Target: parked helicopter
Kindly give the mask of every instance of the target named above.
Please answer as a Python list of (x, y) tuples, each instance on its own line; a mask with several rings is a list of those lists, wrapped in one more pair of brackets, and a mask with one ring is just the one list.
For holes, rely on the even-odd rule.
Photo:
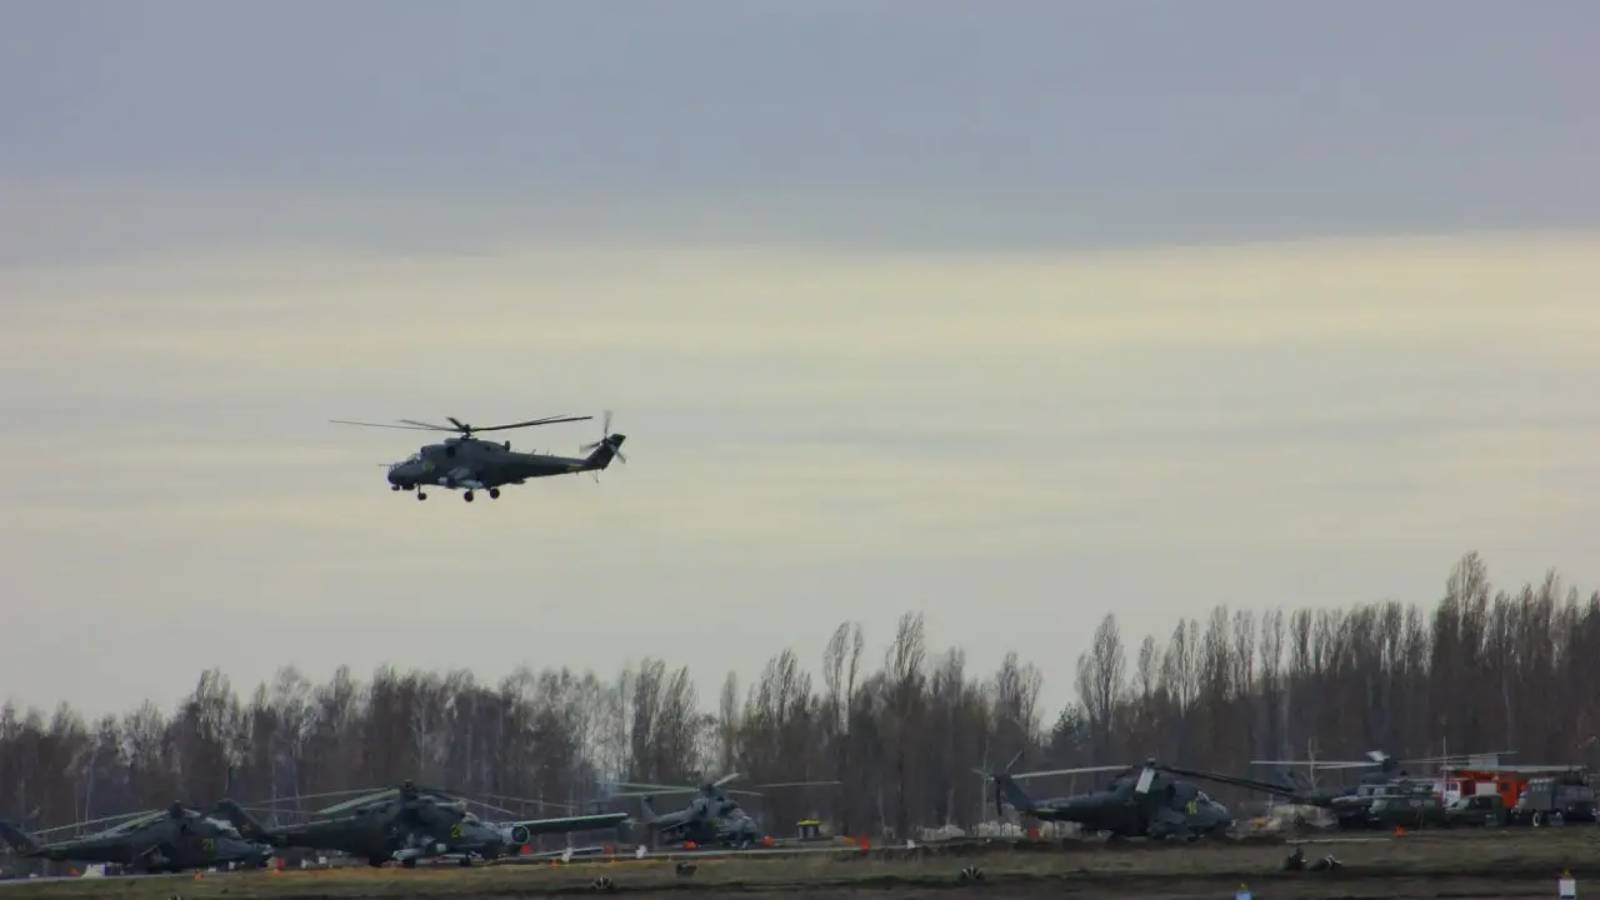
[[(974, 770), (995, 782), (997, 812), (1003, 811), (1002, 802), (1009, 802), (1018, 812), (1045, 821), (1079, 822), (1086, 830), (1108, 832), (1114, 835), (1193, 839), (1207, 835), (1221, 835), (1234, 821), (1227, 808), (1186, 779), (1198, 779), (1278, 794), (1292, 794), (1291, 789), (1253, 780), (1162, 765), (1152, 759), (1137, 765), (1095, 766), (1012, 774), (1016, 757), (1006, 769), (991, 773)], [(1103, 789), (1056, 799), (1035, 800), (1016, 783), (1022, 780), (1052, 776), (1117, 772), (1117, 776)]]
[(580, 831), (613, 827), (627, 820), (627, 814), (619, 813), (487, 823), (466, 810), (466, 802), (438, 789), (422, 787), (408, 781), (397, 787), (373, 791), (318, 811), (308, 823), (272, 827), (261, 824), (236, 802), (224, 799), (218, 806), (248, 837), (275, 845), (340, 851), (364, 858), (374, 867), (396, 859), (405, 867), (414, 867), (419, 858), (458, 854), (461, 865), (469, 865), (474, 855), (488, 860), (504, 855), (516, 855), (533, 834)]
[(530, 478), (606, 470), (613, 459), (627, 461), (619, 450), (627, 436), (610, 433), (611, 413), (605, 412), (601, 439), (580, 449), (589, 455), (579, 458), (513, 451), (509, 441), (498, 443), (473, 437), (478, 433), (588, 420), (592, 416), (555, 416), (495, 426), (474, 426), (449, 416), (450, 427), (402, 418), (399, 425), (334, 419), (329, 421), (339, 424), (451, 433), (457, 435), (437, 444), (426, 445), (410, 457), (388, 467), (387, 479), (393, 491), (415, 490), (418, 500), (426, 500), (425, 486), (436, 485), (451, 489), (464, 489), (463, 500), (473, 502), (476, 490), (486, 490), (492, 500), (499, 497), (502, 485), (523, 483)]
[[(1309, 759), (1303, 760), (1251, 760), (1252, 765), (1275, 767), (1280, 770), (1304, 769), (1312, 790), (1297, 794), (1296, 802), (1324, 807), (1333, 813), (1340, 828), (1392, 827), (1396, 825), (1412, 827), (1443, 824), (1447, 819), (1439, 779), (1433, 776), (1409, 774), (1407, 766), (1436, 766), (1445, 767), (1475, 764), (1485, 767), (1496, 767), (1501, 756), (1515, 755), (1515, 749), (1472, 754), (1457, 754), (1422, 758), (1398, 759), (1381, 750), (1369, 750), (1358, 760)], [(1345, 772), (1365, 770), (1354, 788), (1316, 789), (1317, 772)]]
[[(658, 843), (691, 842), (697, 844), (748, 847), (758, 842), (762, 836), (756, 821), (728, 795), (763, 796), (760, 792), (728, 789), (724, 786), (742, 777), (739, 773), (731, 773), (697, 787), (631, 783), (619, 783), (630, 791), (614, 795), (618, 797), (639, 797), (647, 825), (652, 829)], [(652, 805), (655, 795), (696, 794), (687, 807), (677, 811), (659, 814)], [(838, 781), (799, 781), (753, 785), (762, 788), (783, 788), (824, 785), (838, 785)]]
[(122, 820), (119, 824), (83, 837), (52, 843), (41, 843), (12, 824), (0, 820), (0, 836), (21, 855), (40, 859), (121, 864), (149, 872), (174, 871), (233, 863), (262, 866), (273, 853), (270, 848), (245, 840), (232, 825), (175, 802), (167, 809), (98, 821)]

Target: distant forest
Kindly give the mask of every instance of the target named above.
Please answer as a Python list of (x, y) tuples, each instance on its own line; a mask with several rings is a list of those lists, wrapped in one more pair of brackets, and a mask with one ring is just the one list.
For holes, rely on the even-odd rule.
[(1194, 767), (1243, 772), (1247, 759), (1265, 755), (1348, 757), (1376, 747), (1400, 755), (1516, 748), (1522, 760), (1596, 763), (1600, 720), (1600, 593), (1583, 599), (1554, 575), (1512, 591), (1494, 589), (1477, 554), (1459, 561), (1432, 611), (1395, 602), (1257, 614), (1217, 607), (1203, 620), (1178, 620), (1170, 634), (1125, 645), (1114, 616), (1104, 616), (1077, 666), (1076, 700), (1048, 719), (1039, 708), (1041, 672), (1010, 654), (996, 673), (971, 673), (959, 647), (936, 653), (926, 645), (921, 615), (905, 614), (885, 646), (870, 649), (859, 625), (845, 623), (832, 634), (815, 677), (790, 650), (778, 653), (746, 688), (731, 673), (713, 705), (697, 697), (688, 669), (650, 658), (609, 680), (568, 670), (518, 671), (497, 684), (481, 684), (469, 671), (427, 672), (381, 668), (363, 683), (342, 668), (320, 686), (288, 668), (241, 698), (220, 670), (203, 672), (193, 692), (170, 714), (147, 702), (129, 713), (89, 722), (64, 704), (49, 714), (8, 704), (0, 712), (0, 816), (40, 827), (184, 801), (205, 806), (226, 794), (252, 801), (417, 779), (472, 795), (544, 799), (552, 816), (605, 799), (607, 780), (691, 784), (697, 773), (743, 772), (751, 783), (838, 778), (843, 786), (774, 791), (750, 807), (777, 833), (804, 815), (820, 815), (842, 832), (907, 835), (917, 826), (963, 825), (993, 814), (974, 769), (994, 769), (1024, 750), (1027, 768), (1085, 765), (1157, 758)]

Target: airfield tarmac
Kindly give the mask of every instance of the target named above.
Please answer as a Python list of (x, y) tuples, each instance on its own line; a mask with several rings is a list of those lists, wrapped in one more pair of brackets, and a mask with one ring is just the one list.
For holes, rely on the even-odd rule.
[[(1573, 827), (1556, 830), (1504, 829), (1420, 832), (1400, 837), (1332, 837), (1303, 844), (1308, 860), (1334, 853), (1346, 866), (1335, 873), (1281, 871), (1290, 844), (1221, 842), (1182, 844), (1071, 842), (1029, 850), (1002, 846), (794, 855), (701, 857), (692, 878), (678, 877), (672, 859), (503, 864), (471, 867), (440, 866), (411, 869), (354, 867), (326, 870), (245, 873), (0, 883), (0, 898), (125, 898), (140, 900), (258, 897), (284, 898), (531, 897), (592, 894), (595, 878), (610, 878), (616, 893), (639, 897), (689, 897), (712, 893), (845, 898), (874, 896), (927, 897), (977, 893), (1008, 897), (1134, 897), (1161, 900), (1232, 897), (1245, 884), (1256, 898), (1433, 898), (1555, 897), (1558, 873), (1568, 869), (1578, 879), (1581, 896), (1600, 891), (1600, 827)], [(984, 870), (982, 883), (961, 883), (957, 873), (972, 864)]]

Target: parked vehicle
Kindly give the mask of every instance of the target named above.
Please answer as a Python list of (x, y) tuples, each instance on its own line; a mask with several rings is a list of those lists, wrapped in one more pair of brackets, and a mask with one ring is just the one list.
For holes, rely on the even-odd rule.
[(1424, 786), (1400, 793), (1381, 795), (1374, 799), (1367, 814), (1368, 826), (1387, 827), (1397, 826), (1412, 827), (1446, 824), (1444, 807), (1439, 797)]
[(1492, 793), (1460, 798), (1452, 802), (1445, 810), (1446, 823), (1451, 826), (1499, 826), (1507, 824), (1508, 816), (1504, 801), (1498, 794)]
[(1580, 773), (1530, 779), (1527, 786), (1517, 800), (1510, 813), (1511, 820), (1520, 824), (1529, 824), (1536, 827), (1561, 822), (1591, 822), (1596, 820), (1596, 805), (1594, 789), (1585, 782)]

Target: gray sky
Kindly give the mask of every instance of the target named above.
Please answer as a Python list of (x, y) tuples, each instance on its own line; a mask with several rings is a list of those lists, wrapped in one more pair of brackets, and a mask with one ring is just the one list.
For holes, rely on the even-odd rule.
[[(522, 663), (614, 669), (647, 653), (692, 665), (708, 690), (731, 667), (747, 678), (784, 645), (814, 662), (833, 624), (858, 618), (877, 646), (903, 610), (925, 610), (935, 645), (960, 644), (983, 670), (1012, 648), (1044, 667), (1052, 716), (1092, 621), (1114, 609), (1133, 638), (1221, 602), (1248, 608), (1435, 597), (1454, 558), (1478, 548), (1507, 584), (1555, 568), (1592, 586), (1600, 419), (1593, 400), (1600, 332), (1600, 120), (1592, 104), (1600, 15), (1592, 3), (622, 4), (35, 4), (0, 6), (0, 463), (5, 597), (0, 600), (0, 698), (108, 709), (180, 696), (212, 664), (246, 685), (291, 661), (321, 679), (336, 665), (467, 666), (492, 679)], [(632, 461), (601, 479), (552, 479), (470, 507), (441, 493), (424, 506), (387, 492), (376, 464), (409, 453), (408, 435), (325, 425), (328, 417), (505, 419), (616, 408)], [(565, 452), (596, 433), (563, 425), (512, 439)]]

